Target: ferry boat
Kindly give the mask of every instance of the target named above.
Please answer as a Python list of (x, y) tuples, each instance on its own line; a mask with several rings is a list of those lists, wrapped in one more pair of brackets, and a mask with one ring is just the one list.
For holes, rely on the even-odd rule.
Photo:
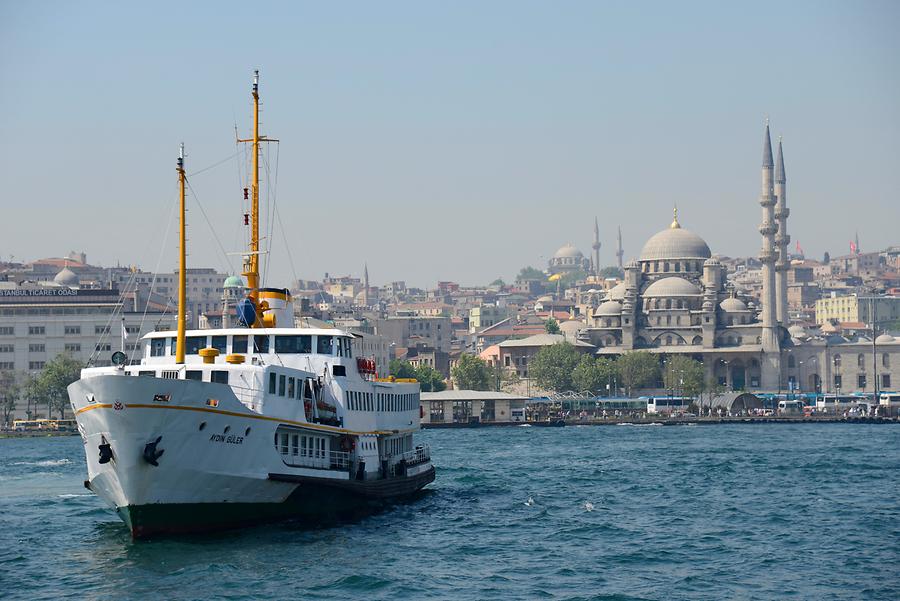
[(253, 138), (239, 141), (252, 143), (252, 186), (250, 190), (249, 247), (242, 261), (246, 295), (236, 303), (237, 328), (186, 330), (185, 175), (183, 144), (177, 163), (181, 206), (178, 323), (177, 332), (152, 332), (142, 338), (140, 363), (129, 365), (124, 353), (115, 353), (110, 367), (87, 367), (67, 390), (85, 448), (88, 474), (85, 486), (114, 508), (136, 538), (172, 533), (203, 532), (284, 519), (317, 519), (354, 515), (385, 502), (408, 498), (435, 479), (428, 446), (413, 439), (420, 426), (419, 385), (414, 381), (377, 378), (374, 361), (354, 354), (354, 335), (340, 329), (296, 327), (290, 291), (259, 285), (259, 145), (269, 139), (259, 134), (258, 70), (253, 81)]

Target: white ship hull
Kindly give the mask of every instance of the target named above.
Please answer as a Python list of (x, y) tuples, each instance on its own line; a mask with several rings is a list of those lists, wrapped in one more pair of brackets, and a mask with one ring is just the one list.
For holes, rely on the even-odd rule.
[[(430, 461), (409, 468), (404, 476), (390, 479), (382, 483), (357, 481), (349, 469), (331, 469), (327, 466), (301, 467), (286, 463), (274, 444), (278, 426), (339, 432), (339, 428), (291, 421), (255, 413), (239, 402), (228, 385), (196, 381), (120, 375), (98, 375), (74, 382), (68, 389), (85, 447), (88, 472), (87, 486), (118, 512), (137, 538), (158, 533), (205, 531), (291, 517), (328, 517), (365, 508), (374, 499), (392, 499), (410, 495), (435, 478)], [(159, 454), (153, 466), (144, 455), (147, 445), (159, 440), (149, 457)], [(101, 445), (108, 445), (112, 457), (102, 463)]]

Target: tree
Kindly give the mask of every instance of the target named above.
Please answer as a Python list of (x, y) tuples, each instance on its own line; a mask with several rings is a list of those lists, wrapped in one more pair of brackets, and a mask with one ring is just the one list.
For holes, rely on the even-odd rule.
[(396, 378), (409, 379), (416, 379), (416, 369), (409, 362), (398, 359), (391, 359), (389, 365), (390, 374)]
[(518, 274), (516, 279), (521, 281), (530, 280), (538, 280), (543, 281), (545, 278), (545, 274), (540, 270), (536, 268), (530, 266), (526, 266), (521, 269)]
[(420, 389), (424, 392), (439, 392), (446, 389), (446, 384), (443, 377), (439, 372), (429, 365), (422, 363), (415, 370), (415, 377), (418, 381), (420, 385)]
[(633, 390), (649, 386), (657, 381), (659, 374), (659, 363), (654, 355), (646, 351), (632, 351), (624, 354), (616, 361), (618, 372), (629, 397)]
[(54, 410), (59, 414), (60, 418), (65, 418), (65, 410), (69, 403), (67, 387), (72, 383), (79, 379), (81, 370), (85, 366), (67, 354), (60, 354), (46, 364), (39, 377), (42, 384), (42, 391), (48, 406), (48, 419)]
[(584, 280), (588, 273), (580, 269), (572, 271), (563, 274), (558, 283), (560, 288), (564, 289), (573, 286), (579, 281)]
[(664, 384), (666, 388), (677, 392), (684, 396), (694, 397), (705, 389), (703, 365), (697, 361), (689, 357), (681, 355), (669, 356), (666, 361), (663, 376)]
[(611, 278), (624, 279), (624, 274), (622, 270), (616, 266), (607, 266), (600, 270), (599, 275), (602, 278), (607, 279)]
[(497, 278), (489, 285), (494, 286), (503, 287), (506, 285), (503, 279), (501, 278)]
[(16, 401), (18, 400), (20, 389), (16, 372), (12, 371), (0, 371), (0, 415), (2, 418), (0, 425), (11, 426), (11, 416), (16, 407)]
[(616, 366), (615, 362), (605, 357), (601, 357), (595, 358), (589, 355), (583, 355), (573, 372), (572, 378), (576, 391), (589, 391), (595, 394), (598, 394), (607, 389), (607, 386), (611, 385), (613, 378), (617, 376)]
[(42, 401), (44, 397), (43, 385), (38, 375), (28, 373), (24, 373), (20, 380), (21, 395), (27, 403), (26, 415), (29, 420), (34, 418), (35, 416), (38, 403)]
[(553, 317), (549, 317), (545, 322), (545, 329), (548, 334), (560, 334), (560, 329), (557, 321)]
[(563, 391), (572, 390), (573, 386), (572, 375), (580, 359), (579, 353), (572, 344), (561, 342), (541, 349), (534, 357), (528, 367), (530, 375), (537, 381), (538, 385), (546, 389), (556, 391)]
[(457, 385), (460, 389), (471, 390), (484, 391), (492, 389), (493, 374), (484, 360), (477, 356), (469, 354), (462, 354), (459, 359), (456, 366), (451, 370), (451, 374)]

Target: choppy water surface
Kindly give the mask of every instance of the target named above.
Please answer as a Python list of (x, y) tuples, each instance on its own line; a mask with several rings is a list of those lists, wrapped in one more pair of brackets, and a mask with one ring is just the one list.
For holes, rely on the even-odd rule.
[(439, 475), (429, 494), (417, 501), (341, 527), (306, 529), (296, 526), (270, 526), (204, 537), (134, 542), (114, 513), (82, 487), (84, 460), (80, 438), (0, 440), (0, 597), (16, 599), (358, 599), (842, 599), (900, 599), (900, 427), (886, 425), (758, 425), (754, 426), (503, 428), (425, 431), (422, 435), (431, 445)]

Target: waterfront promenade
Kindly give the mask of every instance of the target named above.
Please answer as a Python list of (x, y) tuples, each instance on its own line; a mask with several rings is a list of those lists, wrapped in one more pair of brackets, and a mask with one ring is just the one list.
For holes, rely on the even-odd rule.
[(716, 417), (684, 417), (646, 416), (627, 416), (600, 418), (564, 418), (518, 422), (504, 421), (461, 423), (422, 423), (422, 429), (466, 428), (473, 427), (518, 427), (607, 426), (626, 425), (643, 426), (700, 426), (725, 425), (800, 424), (900, 424), (900, 417), (848, 417), (831, 415), (815, 416), (738, 416)]

